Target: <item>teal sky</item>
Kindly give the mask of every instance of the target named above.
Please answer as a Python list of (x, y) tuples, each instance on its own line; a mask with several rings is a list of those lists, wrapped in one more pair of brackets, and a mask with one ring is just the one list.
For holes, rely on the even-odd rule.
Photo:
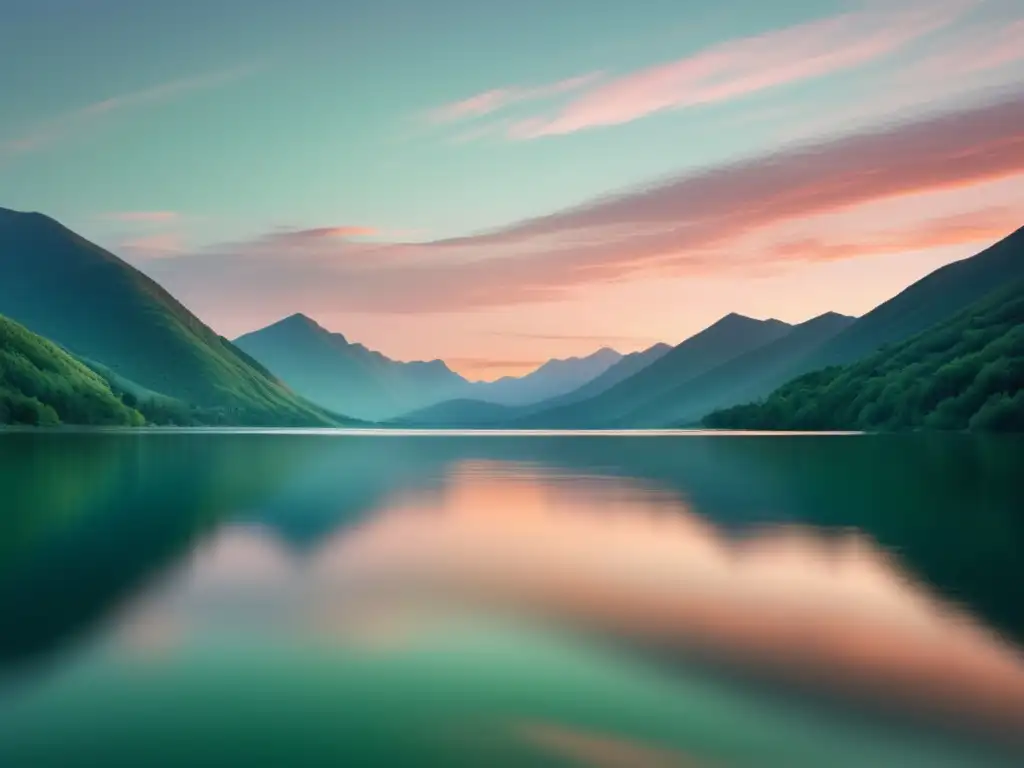
[[(371, 2), (199, 0), (159, 3), (142, 0), (0, 0), (0, 206), (46, 212), (152, 274), (222, 334), (235, 335), (296, 310), (398, 358), (444, 357), (461, 369), (484, 376), (520, 370), (553, 355), (580, 354), (605, 341), (625, 351), (660, 340), (675, 342), (731, 310), (799, 322), (825, 310), (861, 313), (942, 262), (967, 255), (1023, 223), (1021, 125), (1010, 124), (1024, 89), (1024, 9), (1015, 0), (900, 0), (860, 3), (807, 0), (704, 3), (676, 0), (522, 2), (378, 0)], [(717, 235), (659, 244), (650, 227), (706, 232), (723, 216), (682, 200), (617, 214), (593, 202), (612, 194), (633, 194), (654, 182), (714, 176), (741, 161), (754, 168), (808, 141), (834, 142), (874, 129), (897, 135), (903, 122), (939, 119), (974, 114), (979, 133), (961, 147), (915, 142), (919, 162), (907, 163), (905, 183), (756, 222), (734, 245)], [(920, 179), (919, 168), (976, 148), (972, 140), (1003, 147), (1003, 162), (962, 168), (962, 179)], [(974, 219), (942, 237), (923, 237), (928, 211)], [(823, 246), (785, 266), (762, 254), (811, 240)], [(579, 228), (563, 212), (579, 207), (594, 212)], [(822, 178), (857, 171), (836, 157)], [(554, 214), (554, 228), (514, 225)], [(721, 192), (720, 211), (736, 211), (731, 192)], [(717, 188), (688, 192), (704, 202)], [(495, 236), (449, 242), (492, 230)], [(770, 185), (759, 194), (779, 199)]]

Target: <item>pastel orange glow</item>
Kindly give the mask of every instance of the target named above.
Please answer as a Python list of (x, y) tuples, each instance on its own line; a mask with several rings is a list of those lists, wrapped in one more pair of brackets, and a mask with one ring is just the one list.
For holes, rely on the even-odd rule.
[(683, 514), (678, 500), (659, 497), (623, 482), (601, 482), (587, 488), (561, 486), (538, 475), (497, 480), (494, 469), (478, 471), (469, 463), (446, 490), (442, 505), (399, 505), (320, 549), (313, 568), (324, 583), (356, 581), (369, 591), (376, 582), (396, 597), (399, 582), (419, 598), (432, 593), (496, 601), (553, 618), (570, 616), (627, 638), (669, 642), (775, 668), (782, 674), (811, 674), (819, 681), (882, 697), (895, 697), (917, 707), (1014, 728), (1024, 727), (1024, 658), (960, 610), (927, 593), (866, 539), (848, 535), (823, 539), (813, 531), (794, 528), (765, 531), (749, 539), (731, 540), (694, 514)]
[[(524, 373), (527, 361), (591, 353), (600, 338), (633, 337), (636, 343), (608, 342), (621, 352), (637, 351), (658, 340), (675, 344), (731, 311), (797, 323), (829, 311), (859, 316), (940, 265), (974, 253), (1021, 227), (1024, 208), (1024, 96), (1016, 96), (689, 173), (663, 183), (473, 236), (412, 243), (358, 241), (370, 228), (354, 225), (279, 231), (252, 240), (216, 246), (201, 254), (154, 260), (145, 270), (190, 299), (191, 305), (215, 315), (223, 303), (227, 280), (246, 287), (246, 304), (234, 307), (226, 330), (241, 333), (301, 309), (324, 325), (399, 359), (445, 358), (458, 370), (489, 378)], [(497, 329), (515, 330), (520, 336), (493, 337)]]

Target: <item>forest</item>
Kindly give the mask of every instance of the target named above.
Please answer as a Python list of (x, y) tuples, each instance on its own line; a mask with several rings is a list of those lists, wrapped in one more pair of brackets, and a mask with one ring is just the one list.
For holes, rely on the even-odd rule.
[(818, 370), (788, 382), (762, 401), (714, 412), (704, 419), (704, 426), (729, 429), (898, 431), (925, 430), (1024, 431), (1024, 284), (1018, 282), (994, 292), (954, 317), (902, 343), (883, 348), (860, 362)]

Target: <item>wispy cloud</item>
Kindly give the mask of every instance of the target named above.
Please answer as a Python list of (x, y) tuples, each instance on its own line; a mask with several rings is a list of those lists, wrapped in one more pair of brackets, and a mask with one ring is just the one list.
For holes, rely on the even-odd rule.
[[(996, 239), (1024, 223), (1020, 200), (1024, 200), (1024, 92), (1004, 100), (898, 124), (708, 169), (650, 188), (635, 190), (483, 234), (417, 244), (355, 242), (342, 238), (318, 238), (285, 251), (271, 236), (216, 247), (199, 254), (160, 260), (152, 274), (198, 306), (221, 303), (227, 286), (246, 286), (246, 301), (262, 305), (303, 306), (313, 313), (342, 305), (349, 312), (405, 313), (444, 312), (562, 300), (581, 287), (651, 274), (694, 277), (750, 274), (771, 265), (790, 270), (802, 262), (821, 262), (876, 253)], [(809, 220), (926, 195), (956, 194), (963, 189), (960, 211), (982, 209), (985, 220), (932, 221), (939, 214), (922, 205), (911, 232), (900, 233), (885, 219), (863, 234), (843, 239), (799, 242)], [(973, 186), (1007, 181), (1018, 196), (1010, 207), (994, 197), (972, 202)]]
[(548, 360), (500, 360), (480, 358), (448, 357), (444, 361), (450, 368), (472, 379), (478, 378), (485, 379), (493, 379), (497, 371), (502, 376), (513, 375), (523, 375), (534, 371), (541, 367)]
[(22, 135), (0, 140), (0, 158), (38, 151), (76, 134), (106, 117), (149, 105), (163, 103), (196, 91), (218, 88), (234, 82), (252, 73), (256, 68), (247, 66), (166, 82), (135, 91), (106, 98), (69, 111), (38, 124)]
[(978, 0), (941, 0), (868, 7), (863, 10), (718, 44), (687, 57), (617, 77), (586, 91), (552, 115), (529, 118), (511, 125), (509, 136), (524, 139), (570, 133), (596, 127), (627, 123), (666, 110), (720, 102), (854, 68), (890, 55), (919, 39), (946, 26), (977, 5)]
[(953, 75), (962, 76), (997, 70), (1024, 62), (1024, 18), (1009, 21), (1001, 20), (976, 24), (938, 50), (932, 52), (913, 65), (904, 75), (940, 79)]
[(179, 233), (168, 232), (130, 238), (121, 242), (120, 246), (122, 251), (127, 255), (145, 259), (170, 257), (181, 254), (184, 250), (184, 240)]
[(129, 223), (164, 223), (178, 220), (182, 216), (178, 212), (172, 211), (117, 211), (102, 214), (100, 218), (107, 220)]
[(909, 228), (870, 233), (858, 239), (827, 239), (819, 236), (780, 241), (766, 248), (766, 259), (773, 262), (818, 262), (922, 251), (979, 242), (994, 242), (1019, 226), (1024, 226), (1024, 211), (1018, 211), (1006, 206), (993, 206), (949, 217), (927, 219)]
[(645, 343), (653, 345), (663, 340), (651, 337), (603, 335), (546, 334), (511, 332), (498, 332), (490, 332), (489, 335), (506, 338), (554, 341), (576, 341), (599, 344), (601, 345)]
[(428, 120), (437, 123), (444, 123), (476, 118), (496, 112), (512, 105), (548, 99), (581, 89), (594, 83), (602, 76), (602, 72), (594, 72), (546, 84), (534, 86), (509, 86), (485, 91), (459, 101), (444, 105), (428, 113)]
[(332, 240), (374, 236), (378, 234), (377, 230), (371, 227), (348, 225), (307, 229), (288, 229), (267, 235), (266, 240), (272, 244), (283, 244), (300, 245)]

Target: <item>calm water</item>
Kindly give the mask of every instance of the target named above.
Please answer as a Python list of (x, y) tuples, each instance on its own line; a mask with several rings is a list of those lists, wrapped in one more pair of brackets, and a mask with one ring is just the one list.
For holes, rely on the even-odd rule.
[(289, 434), (0, 433), (0, 764), (3, 768), (185, 766), (451, 765), (654, 766), (1010, 766), (1024, 762), (1024, 441), (960, 436), (681, 437), (573, 436), (470, 437)]

